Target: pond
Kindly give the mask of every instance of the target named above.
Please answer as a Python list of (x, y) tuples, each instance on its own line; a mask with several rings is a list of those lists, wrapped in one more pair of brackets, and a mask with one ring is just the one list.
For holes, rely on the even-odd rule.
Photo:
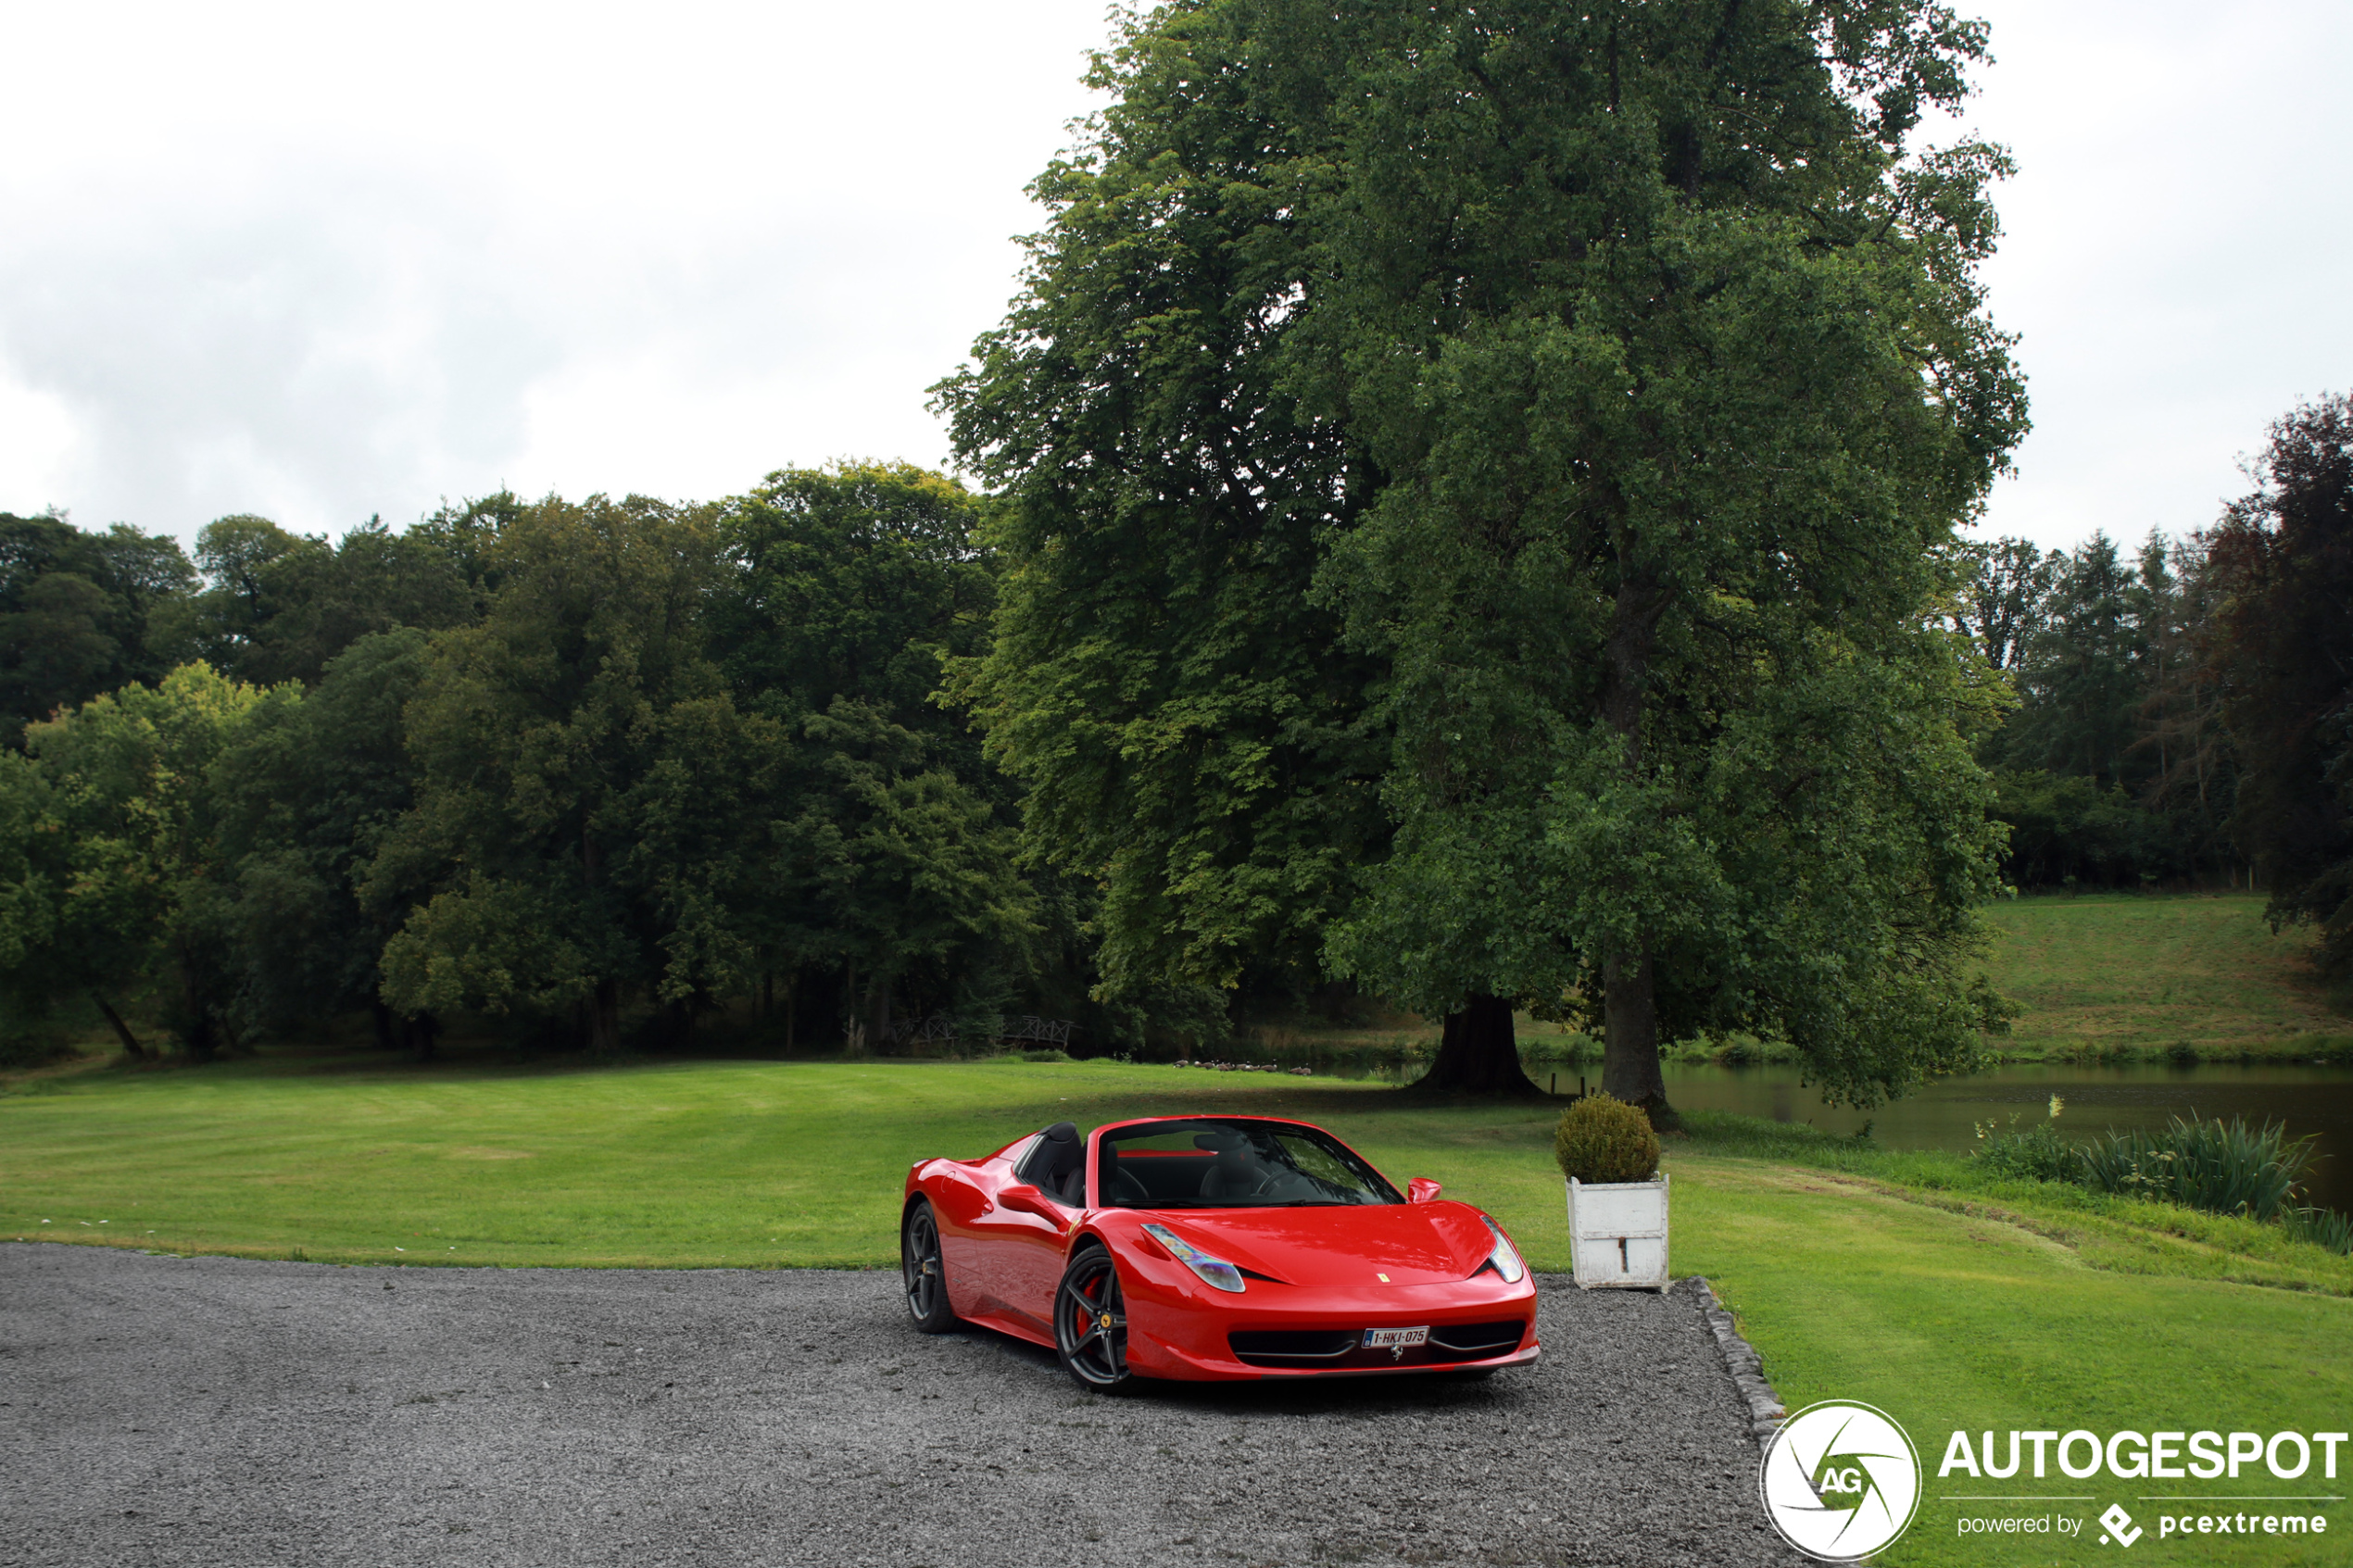
[[(1827, 1108), (1816, 1092), (1800, 1085), (1794, 1068), (1669, 1064), (1665, 1069), (1669, 1100), (1680, 1109), (1716, 1110), (1804, 1123), (1847, 1135), (1870, 1123), (1874, 1140), (1886, 1148), (1968, 1150), (1977, 1123), (2007, 1123), (2014, 1114), (2021, 1130), (2045, 1119), (2053, 1095), (2063, 1102), (2057, 1126), (2063, 1136), (2082, 1140), (2113, 1129), (2158, 1129), (2175, 1115), (2284, 1122), (2291, 1135), (2315, 1135), (2319, 1150), (2308, 1202), (2353, 1212), (2353, 1069), (2322, 1066), (2196, 1064), (2101, 1067), (2063, 1064), (2016, 1065), (1931, 1085), (1900, 1100), (1866, 1111)], [(1598, 1066), (1580, 1069), (1597, 1084)]]
[[(1927, 1085), (1903, 1099), (1866, 1111), (1828, 1108), (1791, 1066), (1669, 1063), (1663, 1066), (1670, 1102), (1680, 1109), (1713, 1110), (1813, 1125), (1836, 1134), (1853, 1134), (1869, 1123), (1875, 1141), (1885, 1148), (1969, 1150), (1977, 1123), (2007, 1124), (2014, 1114), (2022, 1131), (2045, 1119), (2053, 1095), (2063, 1102), (2057, 1131), (2070, 1141), (2083, 1141), (2111, 1130), (2160, 1129), (2174, 1116), (2284, 1122), (2291, 1136), (2314, 1136), (2318, 1157), (2308, 1180), (2308, 1202), (2353, 1214), (2353, 1067), (2282, 1063), (2098, 1066), (2066, 1063), (2016, 1065)], [(1321, 1073), (1404, 1083), (1427, 1070), (1426, 1044), (1411, 1051), (1393, 1046), (1268, 1052), (1284, 1066), (1309, 1065)], [(1576, 1063), (1522, 1056), (1525, 1068), (1539, 1085), (1574, 1093), (1580, 1077), (1598, 1087), (1600, 1062)]]

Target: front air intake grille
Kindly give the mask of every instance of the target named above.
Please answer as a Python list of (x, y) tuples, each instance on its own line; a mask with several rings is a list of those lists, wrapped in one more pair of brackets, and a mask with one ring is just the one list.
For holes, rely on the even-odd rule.
[(1529, 1326), (1523, 1319), (1493, 1323), (1433, 1326), (1427, 1345), (1378, 1349), (1364, 1348), (1361, 1329), (1287, 1330), (1239, 1330), (1228, 1333), (1228, 1344), (1237, 1360), (1250, 1365), (1299, 1370), (1393, 1369), (1403, 1366), (1452, 1364), (1503, 1357), (1518, 1348)]
[(1527, 1326), (1521, 1319), (1497, 1323), (1447, 1325), (1432, 1328), (1430, 1338), (1433, 1343), (1458, 1354), (1482, 1358), (1505, 1354), (1518, 1347)]
[(1238, 1359), (1252, 1364), (1280, 1365), (1334, 1361), (1345, 1356), (1358, 1345), (1358, 1336), (1352, 1331), (1235, 1331), (1228, 1335), (1229, 1347)]

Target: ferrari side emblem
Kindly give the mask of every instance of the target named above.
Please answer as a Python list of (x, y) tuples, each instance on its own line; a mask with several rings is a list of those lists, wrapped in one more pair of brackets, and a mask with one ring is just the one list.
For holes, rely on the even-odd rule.
[(1390, 1276), (1384, 1273), (1377, 1273), (1377, 1279), (1382, 1283), (1390, 1283)]

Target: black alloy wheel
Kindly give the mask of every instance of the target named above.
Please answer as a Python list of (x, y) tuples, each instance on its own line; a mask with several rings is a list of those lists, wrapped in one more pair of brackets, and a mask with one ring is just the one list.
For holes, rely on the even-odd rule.
[(1123, 1293), (1109, 1252), (1091, 1245), (1080, 1250), (1068, 1266), (1056, 1294), (1054, 1314), (1057, 1347), (1063, 1367), (1082, 1387), (1100, 1392), (1122, 1391), (1134, 1382), (1125, 1358), (1127, 1334)]
[(938, 1231), (929, 1201), (919, 1198), (909, 1210), (902, 1225), (902, 1270), (907, 1308), (917, 1329), (927, 1334), (939, 1334), (952, 1328), (957, 1321), (949, 1304)]

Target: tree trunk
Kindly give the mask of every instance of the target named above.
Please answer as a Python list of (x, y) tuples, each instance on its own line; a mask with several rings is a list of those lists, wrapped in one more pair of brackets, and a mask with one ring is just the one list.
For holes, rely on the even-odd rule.
[(1446, 1016), (1440, 1050), (1429, 1071), (1416, 1086), (1426, 1089), (1494, 1095), (1534, 1096), (1542, 1092), (1524, 1073), (1516, 1052), (1511, 1001), (1491, 995), (1468, 997), (1462, 1009)]
[(91, 998), (110, 1026), (128, 1054), (136, 1059), (146, 1059), (149, 1055), (119, 1013), (102, 995), (94, 990), (89, 993)]
[(845, 1026), (845, 1053), (851, 1056), (862, 1056), (866, 1043), (866, 1029), (862, 1014), (862, 1003), (857, 983), (855, 959), (845, 960), (844, 981), (845, 1007), (849, 1021)]
[(613, 1055), (619, 1052), (619, 987), (617, 982), (609, 979), (598, 982), (588, 1013), (588, 1047), (591, 1052), (600, 1055)]
[[(1645, 943), (1632, 954), (1610, 953), (1604, 959), (1604, 1092), (1616, 1098), (1642, 1107), (1655, 1130), (1669, 1131), (1679, 1125), (1665, 1095), (1658, 1049), (1654, 963)], [(1621, 767), (1629, 779), (1640, 778), (1643, 763), (1642, 733), (1649, 660), (1659, 620), (1672, 600), (1652, 575), (1621, 551), (1621, 576), (1617, 596), (1615, 624), (1606, 649), (1602, 695), (1604, 718), (1622, 740)]]
[(1630, 960), (1622, 956), (1613, 957), (1604, 968), (1604, 1056), (1602, 1090), (1612, 1098), (1643, 1108), (1655, 1131), (1671, 1131), (1680, 1125), (1666, 1098), (1658, 1047), (1654, 971), (1650, 955), (1643, 951)]
[(388, 1052), (396, 1048), (398, 1042), (396, 1037), (393, 1011), (379, 997), (371, 998), (370, 1004), (376, 1043), (379, 1048)]
[(405, 1016), (401, 1022), (401, 1034), (404, 1042), (412, 1053), (414, 1060), (421, 1064), (432, 1062), (437, 1058), (437, 1022), (429, 1014)]

